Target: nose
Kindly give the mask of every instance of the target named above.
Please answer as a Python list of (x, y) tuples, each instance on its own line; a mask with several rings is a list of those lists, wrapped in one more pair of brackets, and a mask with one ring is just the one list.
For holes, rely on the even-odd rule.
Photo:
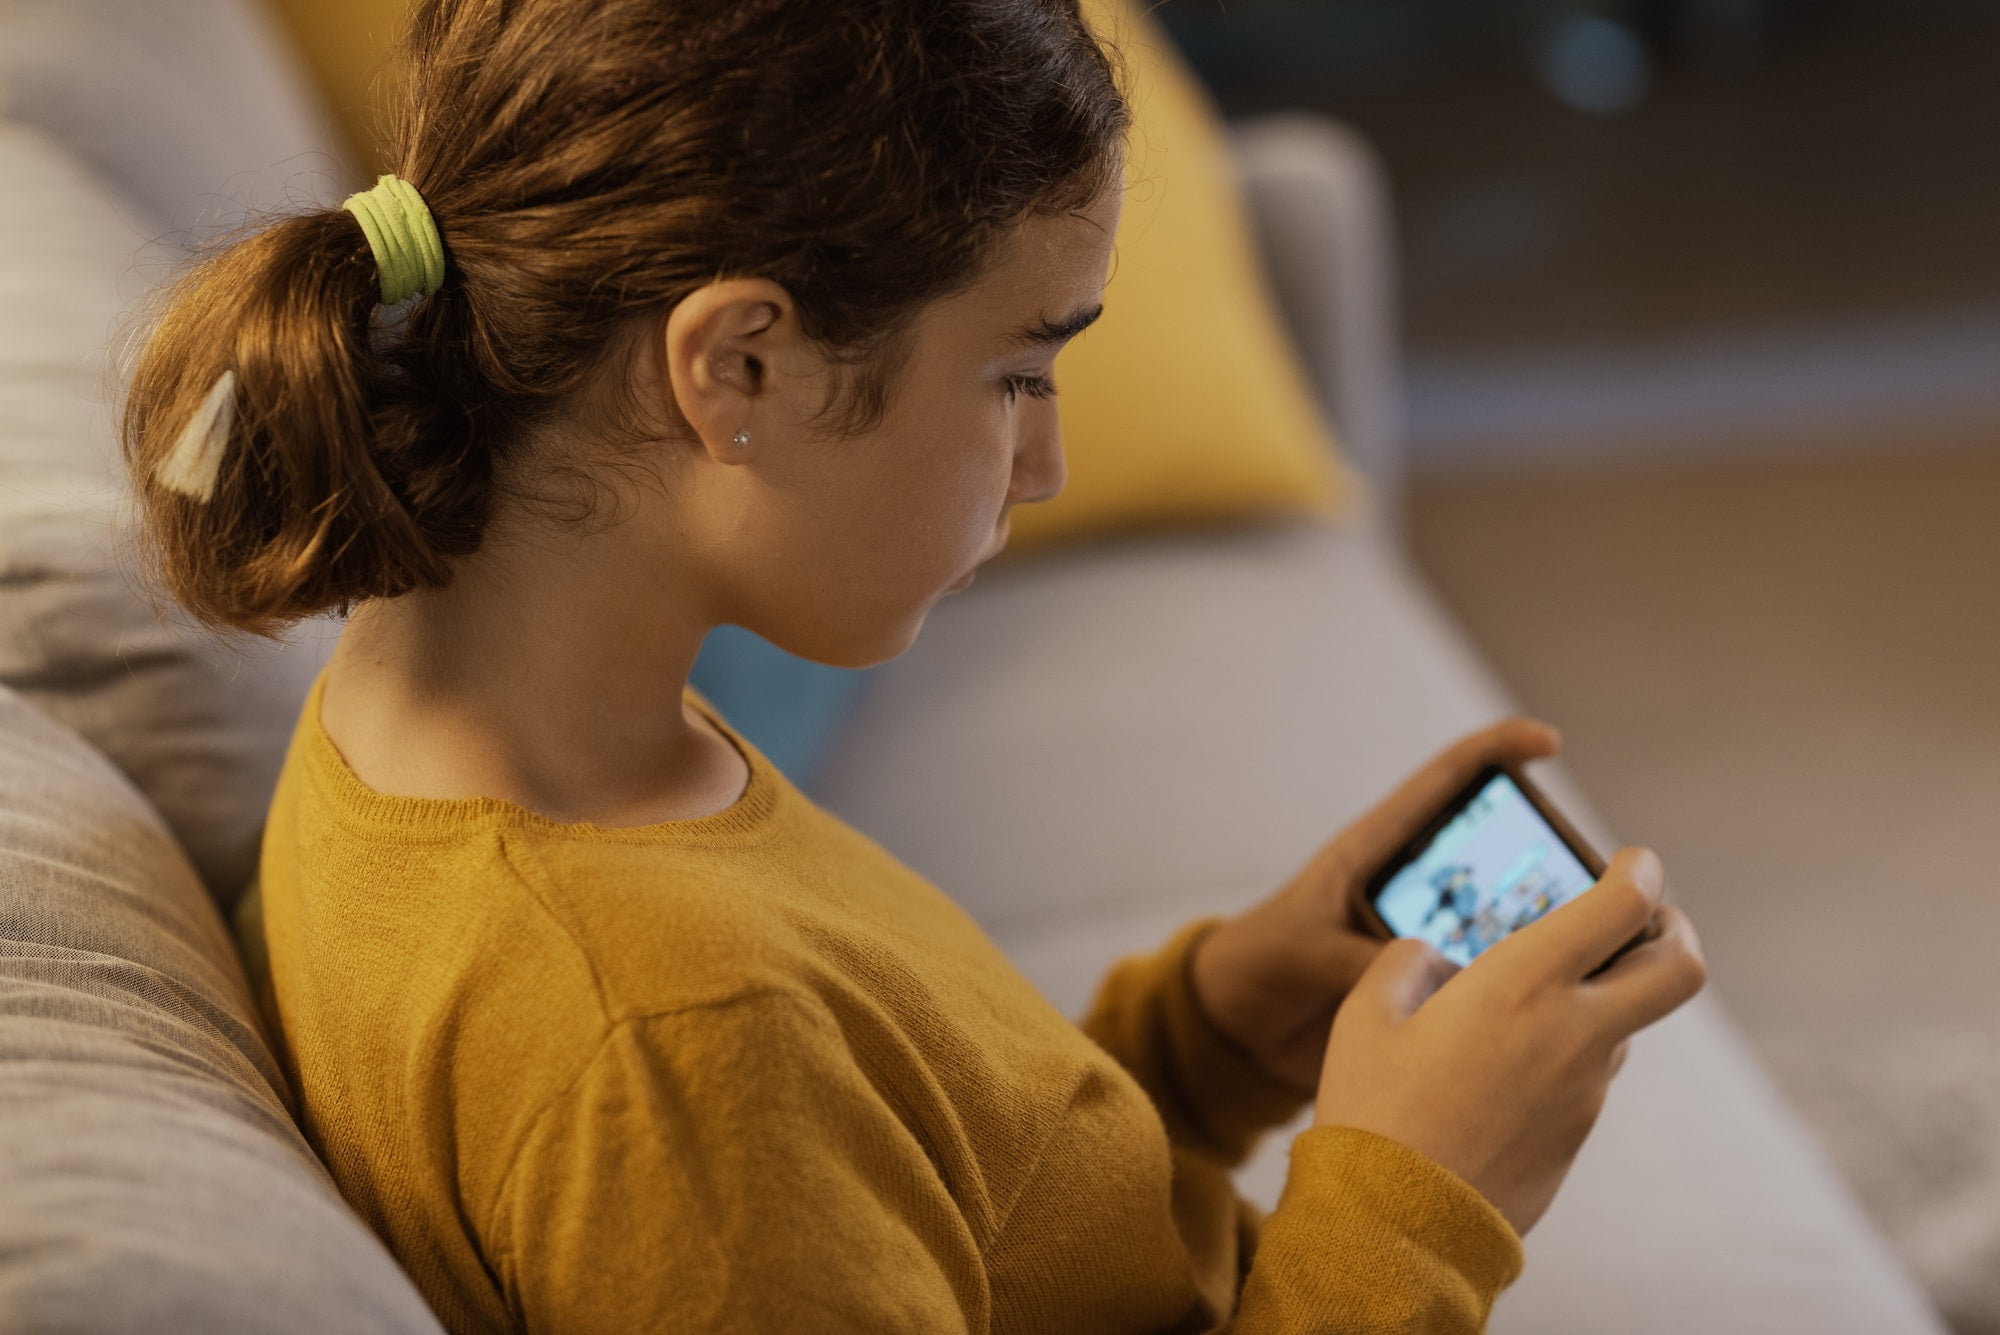
[(1051, 500), (1061, 492), (1066, 481), (1066, 463), (1059, 421), (1052, 409), (1046, 416), (1046, 425), (1040, 425), (1017, 457), (1009, 500), (1014, 503), (1033, 503)]

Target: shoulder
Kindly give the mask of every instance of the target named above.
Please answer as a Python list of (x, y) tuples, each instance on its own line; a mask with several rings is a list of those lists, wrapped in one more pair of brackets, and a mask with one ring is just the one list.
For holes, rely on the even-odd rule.
[(501, 838), (510, 872), (543, 922), (564, 938), (577, 960), (588, 967), (599, 991), (607, 1022), (721, 1006), (743, 996), (791, 991), (806, 971), (811, 952), (787, 909), (794, 869), (779, 853), (542, 838), (530, 832), (509, 831)]
[(824, 1009), (793, 991), (756, 990), (710, 1004), (627, 1017), (611, 1029), (574, 1082), (549, 1103), (517, 1148), (483, 1228), (494, 1271), (527, 1328), (610, 1330), (706, 1328), (727, 1312), (731, 1329), (964, 1329), (984, 1282), (979, 1248), (923, 1146), (899, 1123), (890, 1104), (861, 1078)]
[(925, 1158), (880, 1088), (869, 1078), (829, 1008), (803, 989), (754, 987), (705, 1002), (625, 1016), (608, 1027), (562, 1086), (545, 1094), (515, 1142), (496, 1206), (501, 1212), (568, 1191), (602, 1195), (607, 1189), (605, 1160), (615, 1160), (624, 1172), (669, 1174), (680, 1188), (697, 1188), (682, 1177), (687, 1164), (704, 1163), (719, 1177), (726, 1161), (755, 1158), (770, 1166), (845, 1157), (857, 1151), (857, 1132), (869, 1148), (860, 1157), (872, 1158), (899, 1141), (912, 1168)]
[[(723, 1164), (751, 1155), (769, 1160), (803, 1152), (823, 1139), (828, 1121), (848, 1117), (880, 1099), (857, 1078), (837, 1026), (804, 995), (790, 990), (752, 987), (708, 1000), (624, 1016), (610, 1025), (590, 1048), (579, 1053), (570, 1078), (542, 1095), (519, 1124), (492, 1207), (500, 1237), (528, 1226), (563, 1197), (565, 1213), (641, 1187), (647, 1196), (691, 1186), (676, 1166), (701, 1163), (720, 1173)], [(862, 1100), (849, 1108), (843, 1089)]]

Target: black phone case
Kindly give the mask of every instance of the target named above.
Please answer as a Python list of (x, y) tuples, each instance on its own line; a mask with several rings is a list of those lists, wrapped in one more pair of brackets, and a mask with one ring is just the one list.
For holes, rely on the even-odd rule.
[[(1362, 906), (1371, 928), (1384, 939), (1393, 939), (1397, 935), (1375, 908), (1379, 896), (1396, 872), (1420, 855), (1430, 842), (1466, 805), (1498, 775), (1505, 773), (1594, 878), (1601, 878), (1609, 866), (1539, 788), (1514, 765), (1497, 761), (1481, 768), (1416, 831), (1404, 844), (1371, 874), (1363, 889)], [(1593, 972), (1602, 972), (1629, 950), (1652, 936), (1650, 925), (1623, 946)]]

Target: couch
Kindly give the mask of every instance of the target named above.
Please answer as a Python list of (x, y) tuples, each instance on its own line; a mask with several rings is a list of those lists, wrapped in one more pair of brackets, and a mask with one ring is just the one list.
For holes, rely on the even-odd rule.
[[(286, 646), (223, 645), (154, 614), (126, 572), (108, 406), (127, 350), (116, 334), (186, 237), (239, 210), (354, 188), (281, 36), (239, 0), (9, 0), (0, 29), (0, 596), (0, 1331), (438, 1331), (437, 1323), (386, 1251), (343, 1203), (299, 1130), (222, 916), (254, 864), (259, 819), (285, 736), (334, 628), (310, 623)], [(1249, 905), (1440, 745), (1518, 707), (1418, 575), (1402, 545), (1391, 247), (1380, 169), (1356, 137), (1325, 121), (1287, 116), (1236, 127), (1233, 143), (1277, 295), (1346, 450), (1370, 481), (1365, 510), (1345, 523), (1287, 520), (1103, 539), (990, 569), (975, 588), (941, 601), (914, 647), (876, 671), (808, 792), (958, 898), (1058, 1005), (1076, 1014), (1112, 959), (1157, 945), (1190, 916)], [(1710, 994), (1641, 1034), (1560, 1196), (1527, 1240), (1527, 1272), (1497, 1303), (1490, 1328), (1519, 1335), (1932, 1332), (1943, 1329)], [(1603, 851), (1645, 833), (1609, 831), (1557, 759), (1536, 774)], [(1275, 1203), (1290, 1136), (1276, 1133), (1240, 1173), (1246, 1195)]]

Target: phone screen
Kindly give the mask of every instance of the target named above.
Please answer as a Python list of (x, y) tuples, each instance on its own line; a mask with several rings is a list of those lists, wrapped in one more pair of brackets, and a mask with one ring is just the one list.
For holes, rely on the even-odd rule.
[(1414, 855), (1390, 873), (1373, 898), (1377, 912), (1397, 935), (1421, 937), (1461, 967), (1509, 933), (1532, 922), (1591, 887), (1598, 880), (1504, 770), (1480, 786)]

